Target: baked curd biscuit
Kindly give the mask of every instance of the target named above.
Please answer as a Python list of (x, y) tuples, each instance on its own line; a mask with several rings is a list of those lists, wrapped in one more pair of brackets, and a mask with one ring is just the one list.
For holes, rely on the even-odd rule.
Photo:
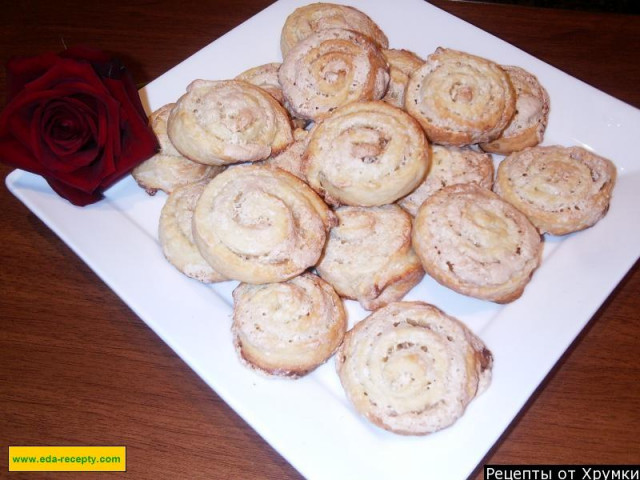
[(494, 193), (475, 184), (470, 183), (445, 187), (428, 198), (419, 209), (414, 221), (413, 236), (413, 246), (427, 273), (441, 284), (462, 294), (499, 303), (511, 302), (521, 296), (534, 271), (540, 264), (543, 247), (540, 234), (523, 213)]
[(342, 297), (357, 300), (366, 310), (374, 310), (389, 303), (402, 299), (407, 292), (421, 281), (424, 274), (420, 261), (411, 247), (411, 217), (395, 204), (377, 207), (343, 207), (336, 209), (339, 224), (332, 228), (322, 257), (316, 268), (321, 277), (330, 283)]
[(355, 102), (340, 108), (313, 129), (303, 161), (303, 169), (309, 185), (323, 196), (327, 202), (333, 205), (372, 206), (388, 204), (406, 195), (416, 188), (425, 177), (429, 164), (429, 152), (427, 140), (419, 125), (403, 110), (381, 101)]
[(469, 148), (448, 147), (432, 144), (431, 149), (431, 164), (430, 169), (424, 181), (409, 195), (399, 200), (398, 204), (413, 216), (415, 216), (420, 205), (430, 196), (438, 190), (449, 185), (465, 183), (476, 183), (484, 188), (491, 189), (493, 185), (494, 169), (492, 155), (475, 151)]
[(413, 72), (408, 83), (405, 95), (405, 109), (420, 122), (432, 142), (440, 144), (462, 146), (495, 140), (508, 125), (515, 112), (516, 95), (508, 76), (500, 66), (489, 60), (452, 49), (439, 48), (428, 57), (424, 65)]
[(171, 143), (167, 134), (167, 120), (170, 112), (175, 104), (170, 103), (153, 112), (149, 118), (150, 125), (157, 137), (160, 145), (160, 151), (155, 155), (133, 169), (132, 175), (136, 181), (148, 194), (153, 195), (159, 190), (170, 193), (177, 187), (213, 177), (222, 171), (223, 167), (211, 166), (191, 161), (180, 154)]
[(196, 203), (207, 183), (205, 181), (177, 187), (169, 196), (161, 212), (158, 231), (159, 239), (164, 255), (170, 263), (187, 276), (207, 283), (223, 281), (227, 279), (209, 265), (202, 256), (194, 243), (192, 231), (192, 221), (193, 213)]
[(548, 119), (550, 104), (549, 95), (535, 76), (520, 67), (514, 66), (503, 66), (504, 71), (508, 74), (516, 93), (516, 111), (511, 121), (507, 127), (497, 139), (480, 145), (483, 150), (494, 153), (507, 154), (537, 145), (542, 142)]
[(378, 426), (393, 432), (406, 435), (423, 435), (438, 431), (451, 425), (463, 415), (470, 401), (485, 390), (491, 382), (492, 355), (480, 339), (463, 324), (431, 305), (421, 302), (396, 302), (378, 310), (359, 322), (346, 335), (343, 343), (336, 353), (337, 371), (346, 394), (358, 412)]
[(265, 374), (296, 378), (305, 375), (327, 360), (341, 343), (347, 328), (347, 321), (342, 301), (330, 285), (314, 274), (306, 273), (284, 282), (259, 285), (241, 284), (233, 291), (234, 307), (232, 331), (235, 347), (244, 364)]
[(388, 48), (388, 40), (386, 36), (374, 21), (358, 9), (349, 6), (326, 3), (314, 3), (296, 9), (286, 20), (281, 33), (281, 48), (283, 57), (287, 56), (288, 52), (299, 42), (317, 31), (336, 28), (354, 31), (366, 36), (381, 48)]
[(295, 176), (279, 168), (257, 165), (241, 165), (228, 168), (209, 183), (197, 202), (193, 219), (193, 233), (195, 242), (201, 254), (213, 268), (229, 278), (247, 283), (261, 284), (283, 281), (299, 274), (317, 263), (325, 243), (328, 229), (335, 223), (335, 216), (317, 194)]
[(195, 80), (187, 87), (187, 93), (180, 98), (172, 110), (168, 120), (168, 135), (177, 150), (190, 159), (206, 164), (217, 165), (262, 160), (282, 150), (293, 141), (291, 124), (287, 112), (277, 100), (261, 88), (241, 80), (208, 81), (204, 80)]
[(418, 68), (424, 64), (424, 60), (411, 51), (403, 49), (383, 49), (382, 52), (390, 67), (390, 79), (388, 88), (383, 100), (399, 108), (404, 108), (405, 91), (411, 74)]
[(366, 37), (355, 32), (341, 29), (328, 29), (314, 33), (296, 45), (287, 55), (279, 71), (279, 79), (288, 108), (299, 118), (317, 121), (325, 117), (338, 107), (354, 101), (380, 99), (385, 94), (389, 80), (388, 65), (379, 49)]
[(616, 179), (616, 167), (611, 161), (579, 147), (547, 146), (549, 147), (535, 147), (511, 154), (499, 165), (495, 187), (496, 193), (522, 211), (541, 232), (556, 235), (562, 235), (588, 228), (600, 220), (608, 212), (609, 205)]

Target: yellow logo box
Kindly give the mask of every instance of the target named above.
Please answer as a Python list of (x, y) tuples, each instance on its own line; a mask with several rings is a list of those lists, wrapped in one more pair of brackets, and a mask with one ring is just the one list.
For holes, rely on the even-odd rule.
[(126, 446), (9, 446), (9, 471), (37, 471), (41, 472), (58, 471), (113, 471), (122, 472), (126, 471)]

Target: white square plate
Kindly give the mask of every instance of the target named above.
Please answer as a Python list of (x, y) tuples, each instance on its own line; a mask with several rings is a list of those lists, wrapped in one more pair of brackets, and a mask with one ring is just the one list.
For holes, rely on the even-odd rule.
[[(380, 430), (355, 413), (345, 397), (331, 361), (301, 380), (265, 379), (239, 365), (230, 337), (231, 294), (235, 281), (208, 287), (183, 276), (165, 261), (157, 241), (157, 221), (166, 195), (147, 196), (130, 177), (109, 190), (106, 200), (85, 208), (76, 208), (55, 195), (40, 177), (16, 170), (6, 178), (9, 189), (71, 247), (165, 342), (261, 435), (307, 478), (320, 479), (451, 479), (467, 477), (520, 410), (525, 402), (640, 254), (640, 161), (635, 140), (640, 129), (639, 111), (571, 77), (504, 42), (420, 0), (401, 0), (392, 5), (384, 0), (352, 0), (347, 2), (369, 14), (388, 35), (392, 48), (409, 48), (424, 57), (441, 45), (483, 56), (503, 64), (520, 65), (537, 76), (550, 93), (552, 108), (545, 144), (581, 145), (615, 161), (620, 175), (608, 215), (592, 229), (562, 238), (546, 237), (544, 262), (520, 299), (504, 306), (463, 297), (427, 279), (409, 293), (406, 299), (429, 301), (468, 324), (486, 343), (495, 356), (494, 380), (488, 391), (472, 402), (464, 416), (453, 427), (426, 437), (403, 437)], [(286, 16), (302, 3), (291, 0), (280, 0), (149, 84), (141, 93), (150, 111), (177, 99), (194, 78), (221, 79), (233, 77), (247, 68), (281, 59), (278, 40)], [(347, 302), (351, 324), (366, 314), (353, 302)]]

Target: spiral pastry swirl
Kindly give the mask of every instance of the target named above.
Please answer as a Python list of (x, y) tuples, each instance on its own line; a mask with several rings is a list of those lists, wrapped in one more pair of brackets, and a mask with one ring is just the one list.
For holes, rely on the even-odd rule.
[(314, 274), (304, 273), (285, 282), (260, 285), (241, 284), (233, 291), (234, 309), (232, 331), (235, 348), (243, 362), (248, 366), (265, 374), (297, 378), (308, 373), (327, 360), (341, 344), (347, 328), (346, 314), (341, 300), (330, 285)]
[(314, 3), (296, 9), (286, 20), (281, 33), (281, 48), (283, 57), (286, 57), (289, 51), (302, 40), (314, 33), (321, 30), (338, 28), (357, 32), (367, 37), (381, 48), (388, 48), (388, 40), (386, 36), (375, 22), (363, 12), (353, 7), (328, 3)]
[(168, 121), (168, 134), (173, 144), (184, 156), (204, 164), (217, 165), (260, 160), (264, 159), (280, 151), (292, 142), (292, 129), (288, 114), (275, 98), (261, 88), (241, 80), (210, 81), (204, 80), (195, 80), (187, 87), (187, 93), (180, 98), (171, 112)]
[(197, 203), (193, 219), (193, 233), (195, 242), (202, 255), (214, 268), (228, 278), (254, 284), (258, 284), (283, 281), (301, 273), (307, 268), (316, 264), (324, 246), (328, 229), (335, 223), (335, 217), (324, 202), (302, 181), (282, 169), (256, 165), (243, 165), (230, 168), (216, 177), (208, 184)]
[(550, 106), (550, 100), (547, 92), (534, 75), (517, 66), (502, 66), (503, 70), (507, 73), (516, 93), (516, 111), (512, 119), (507, 127), (498, 138), (488, 143), (481, 144), (480, 147), (485, 151), (507, 155), (513, 152), (522, 150), (525, 148), (535, 146), (542, 142), (547, 125)]
[(313, 34), (296, 45), (285, 58), (279, 72), (279, 79), (288, 108), (298, 117), (315, 121), (320, 120), (330, 114), (335, 108), (353, 101), (366, 100), (374, 100), (382, 98), (387, 88), (389, 80), (388, 65), (379, 49), (366, 37), (355, 32), (339, 29), (327, 29)]
[(321, 277), (329, 282), (341, 296), (357, 300), (366, 310), (373, 310), (400, 299), (423, 278), (424, 273), (419, 259), (411, 247), (411, 217), (395, 204), (377, 207), (342, 207), (335, 210), (339, 223), (331, 231), (322, 257), (316, 268)]
[(435, 53), (430, 55), (423, 66), (414, 71), (407, 86), (405, 98), (405, 106), (408, 112), (418, 120), (425, 130), (429, 139), (435, 143), (460, 146), (490, 141), (499, 136), (511, 120), (515, 111), (516, 96), (508, 76), (500, 66), (486, 59), (450, 49), (438, 48)]
[(541, 232), (556, 235), (562, 235), (588, 228), (596, 223), (607, 213), (617, 175), (615, 165), (609, 160), (588, 151), (581, 147), (548, 146), (530, 148), (510, 154), (499, 166), (494, 190), (502, 197), (524, 213)]
[(206, 165), (192, 161), (180, 154), (172, 144), (167, 134), (167, 122), (170, 112), (175, 104), (170, 103), (153, 112), (149, 118), (150, 125), (157, 137), (160, 145), (160, 151), (155, 155), (133, 169), (132, 175), (136, 181), (148, 194), (153, 195), (159, 190), (170, 193), (177, 187), (210, 178), (222, 171), (223, 167)]
[(340, 108), (313, 129), (303, 161), (303, 169), (309, 185), (323, 196), (327, 202), (334, 205), (371, 206), (388, 204), (406, 195), (416, 188), (426, 175), (429, 165), (429, 152), (427, 140), (419, 125), (404, 111), (381, 101), (351, 103)]
[(180, 271), (189, 277), (208, 283), (226, 280), (222, 275), (211, 267), (202, 256), (194, 242), (192, 231), (192, 218), (196, 203), (207, 183), (205, 181), (177, 187), (169, 196), (161, 212), (158, 231), (159, 239), (163, 252), (168, 261)]
[(427, 199), (419, 209), (414, 221), (413, 246), (421, 261), (426, 272), (440, 283), (462, 294), (499, 303), (505, 303), (515, 300), (521, 295), (533, 272), (539, 265), (542, 253), (541, 236), (524, 214), (492, 192), (473, 183), (448, 186), (440, 190)]
[(492, 158), (490, 154), (478, 152), (469, 148), (448, 147), (433, 144), (431, 150), (431, 167), (425, 179), (412, 193), (398, 201), (399, 205), (413, 216), (417, 214), (418, 209), (427, 198), (440, 189), (450, 185), (472, 182), (490, 190), (493, 184), (494, 168)]
[(445, 314), (434, 306), (421, 302), (396, 302), (376, 311), (357, 324), (347, 334), (342, 345), (336, 353), (337, 371), (346, 394), (357, 410), (373, 423), (392, 432), (408, 435), (425, 435), (449, 426), (462, 416), (469, 402), (488, 386), (491, 378), (492, 356), (481, 340), (459, 321)]

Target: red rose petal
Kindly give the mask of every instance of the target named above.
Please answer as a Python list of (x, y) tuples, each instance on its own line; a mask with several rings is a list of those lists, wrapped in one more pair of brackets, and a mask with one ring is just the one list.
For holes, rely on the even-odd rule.
[(16, 168), (19, 168), (42, 176), (48, 172), (37, 160), (32, 154), (30, 150), (24, 147), (24, 145), (11, 136), (0, 136), (0, 161)]
[(127, 174), (136, 166), (156, 153), (159, 148), (157, 138), (148, 125), (146, 116), (140, 116), (137, 106), (141, 104), (137, 91), (134, 99), (130, 99), (127, 89), (121, 82), (105, 79), (105, 83), (111, 91), (114, 97), (119, 99), (121, 103), (121, 148), (118, 167), (117, 171), (111, 176), (106, 176), (101, 187), (106, 188)]
[(79, 206), (85, 206), (97, 202), (103, 198), (102, 192), (98, 191), (85, 192), (72, 187), (64, 183), (52, 178), (45, 178), (46, 180), (55, 192), (62, 197), (67, 199), (73, 204)]
[(42, 154), (43, 162), (47, 162), (50, 168), (59, 170), (68, 171), (89, 164), (95, 156), (97, 130), (96, 119), (96, 113), (83, 102), (75, 98), (68, 98), (51, 101), (44, 107), (38, 125), (33, 126), (39, 130), (42, 137), (41, 143), (47, 152), (47, 158)]
[(59, 60), (58, 56), (52, 53), (48, 53), (34, 57), (15, 57), (9, 60), (7, 64), (7, 101), (9, 102), (22, 90), (23, 86), (44, 74), (48, 70)]

